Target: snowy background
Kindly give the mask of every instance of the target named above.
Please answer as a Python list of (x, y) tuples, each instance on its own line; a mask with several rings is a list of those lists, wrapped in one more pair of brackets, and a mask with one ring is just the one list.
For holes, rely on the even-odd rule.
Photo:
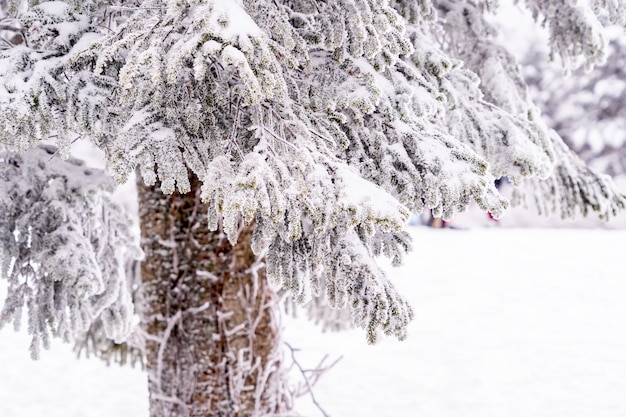
[[(343, 357), (321, 380), (314, 391), (317, 400), (331, 417), (493, 417), (626, 417), (626, 260), (623, 253), (626, 231), (589, 229), (521, 229), (500, 227), (445, 230), (412, 227), (415, 249), (402, 268), (387, 268), (395, 283), (411, 301), (417, 315), (409, 328), (409, 339), (403, 342), (385, 338), (375, 346), (367, 346), (363, 332), (358, 329), (340, 333), (325, 333), (304, 319), (284, 318), (286, 340), (294, 347), (303, 366), (311, 366), (328, 354), (330, 360)], [(0, 417), (55, 417), (148, 417), (147, 384), (142, 371), (105, 365), (97, 360), (76, 360), (69, 346), (58, 343), (37, 362), (30, 361), (27, 336), (5, 328), (0, 334)], [(300, 413), (309, 417), (323, 416), (306, 396), (297, 403)]]

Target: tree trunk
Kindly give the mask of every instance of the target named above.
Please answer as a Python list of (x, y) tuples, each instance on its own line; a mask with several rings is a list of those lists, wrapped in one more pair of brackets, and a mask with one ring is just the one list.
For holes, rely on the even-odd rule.
[(267, 285), (263, 260), (255, 256), (250, 249), (252, 226), (241, 227), (238, 243), (233, 247), (222, 232), (209, 232), (207, 225), (207, 206), (200, 201), (200, 183), (194, 177), (191, 193), (164, 195), (157, 186), (149, 187), (138, 181), (142, 243), (146, 256), (142, 266), (142, 325), (146, 335), (146, 357), (149, 380), (151, 417), (201, 416), (206, 417), (246, 417), (271, 415), (284, 412), (291, 406), (281, 362), (279, 331), (276, 314), (276, 295)]

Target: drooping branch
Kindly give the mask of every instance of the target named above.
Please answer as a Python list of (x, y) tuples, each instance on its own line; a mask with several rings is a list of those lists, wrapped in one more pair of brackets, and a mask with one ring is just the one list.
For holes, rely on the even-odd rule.
[(111, 182), (101, 172), (84, 166), (82, 162), (74, 159), (62, 160), (50, 157), (58, 150), (52, 146), (33, 148), (26, 154), (18, 155), (7, 152), (0, 153), (0, 210), (4, 214), (0, 220), (0, 278), (8, 280), (8, 293), (0, 314), (0, 326), (12, 321), (18, 326), (23, 306), (27, 306), (29, 330), (33, 338), (32, 355), (36, 357), (41, 343), (47, 346), (50, 334), (70, 341), (77, 333), (86, 332), (94, 321), (100, 320), (107, 337), (122, 341), (129, 333), (133, 310), (123, 266), (128, 259), (141, 258), (141, 253), (129, 231), (130, 222), (107, 194), (111, 188)]

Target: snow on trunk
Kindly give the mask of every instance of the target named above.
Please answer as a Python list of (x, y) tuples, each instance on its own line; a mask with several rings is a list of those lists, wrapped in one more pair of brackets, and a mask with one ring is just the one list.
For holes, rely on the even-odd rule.
[(233, 248), (223, 232), (210, 232), (206, 226), (207, 205), (201, 202), (199, 183), (194, 177), (191, 193), (164, 195), (157, 185), (147, 186), (140, 182), (139, 190), (142, 245), (146, 255), (142, 268), (142, 300), (139, 309), (145, 334), (150, 397), (150, 416), (155, 417), (198, 416), (249, 417), (280, 413), (288, 410), (292, 402), (286, 387), (280, 350), (280, 335), (276, 314), (276, 295), (267, 285), (263, 259), (254, 255), (250, 248), (252, 226), (241, 227), (238, 242)]

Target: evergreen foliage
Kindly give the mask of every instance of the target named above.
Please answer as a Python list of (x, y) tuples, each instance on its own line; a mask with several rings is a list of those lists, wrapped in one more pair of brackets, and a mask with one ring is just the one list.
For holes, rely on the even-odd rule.
[[(301, 304), (323, 294), (333, 308), (350, 308), (353, 321), (365, 329), (371, 343), (379, 331), (403, 338), (413, 311), (373, 260), (382, 253), (398, 263), (410, 244), (402, 230), (411, 212), (418, 213), (425, 207), (447, 220), (473, 202), (499, 217), (509, 204), (493, 186), (495, 178), (508, 177), (515, 185), (538, 184), (541, 203), (549, 193), (553, 206), (566, 215), (596, 211), (606, 218), (624, 207), (624, 197), (613, 189), (610, 180), (584, 166), (542, 122), (513, 57), (495, 41), (496, 30), (484, 18), (497, 4), (454, 0), (387, 1), (383, 0), (143, 0), (43, 2), (8, 0), (0, 25), (0, 142), (9, 152), (24, 152), (43, 141), (53, 141), (66, 156), (76, 135), (88, 137), (107, 154), (107, 173), (121, 183), (137, 168), (147, 184), (160, 183), (163, 193), (188, 192), (190, 172), (202, 181), (202, 199), (209, 203), (209, 229), (221, 227), (234, 243), (240, 223), (256, 222), (252, 246), (257, 255), (267, 250), (267, 277), (289, 290)], [(78, 293), (63, 297), (80, 309), (80, 320), (71, 326), (62, 307), (57, 315), (49, 287), (35, 290), (44, 300), (33, 324), (43, 336), (42, 322), (64, 336), (70, 330), (81, 330), (106, 307), (125, 318), (127, 307), (112, 308), (125, 298), (118, 267), (102, 258), (101, 245), (82, 223), (92, 213), (111, 212), (102, 194), (81, 194), (75, 220), (52, 212), (20, 229), (13, 225), (27, 214), (31, 204), (16, 197), (3, 201), (9, 216), (2, 225), (5, 274), (14, 286), (5, 308), (5, 320), (15, 319), (22, 300), (17, 288), (30, 281), (11, 263), (25, 255), (40, 262), (29, 270), (54, 288), (63, 285)], [(623, 1), (593, 1), (587, 5), (553, 0), (527, 1), (529, 8), (551, 29), (550, 48), (569, 67), (598, 65), (605, 57), (600, 16), (623, 26), (626, 15)], [(38, 195), (74, 211), (71, 188), (56, 189), (47, 175), (50, 165), (38, 161)], [(55, 244), (34, 239), (49, 228), (66, 230), (59, 239), (85, 252), (66, 261), (61, 248), (45, 256)], [(120, 241), (111, 248), (132, 247), (131, 241), (106, 222), (107, 236)], [(36, 151), (28, 156), (3, 156), (7, 172), (16, 158), (38, 158)], [(78, 301), (96, 296), (108, 301), (88, 307)], [(81, 181), (78, 187), (92, 190), (96, 182)], [(30, 184), (31, 174), (21, 171), (23, 184)], [(5, 173), (7, 185), (17, 177)]]
[(33, 337), (31, 347), (32, 356), (37, 357), (41, 345), (48, 347), (51, 335), (70, 341), (77, 334), (85, 333), (97, 319), (103, 332), (110, 339), (123, 341), (130, 332), (133, 312), (123, 266), (127, 258), (140, 258), (141, 252), (128, 230), (129, 221), (107, 194), (113, 186), (112, 181), (97, 171), (85, 167), (81, 161), (70, 159), (63, 161), (55, 159), (56, 149), (48, 146), (33, 149), (23, 155), (0, 155), (0, 234), (1, 276), (8, 280), (7, 298), (0, 313), (0, 326), (12, 322), (19, 329), (24, 305), (28, 313), (28, 331)]

